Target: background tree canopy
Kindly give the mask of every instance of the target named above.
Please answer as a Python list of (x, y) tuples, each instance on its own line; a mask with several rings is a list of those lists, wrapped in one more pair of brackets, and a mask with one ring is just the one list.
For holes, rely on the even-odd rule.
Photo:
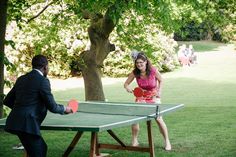
[[(155, 65), (162, 71), (168, 71), (173, 70), (177, 63), (174, 56), (176, 44), (172, 39), (171, 33), (176, 32), (177, 36), (175, 39), (188, 40), (192, 39), (197, 40), (212, 38), (215, 32), (222, 32), (220, 29), (230, 25), (235, 16), (234, 9), (234, 1), (218, 1), (214, 2), (206, 0), (199, 0), (195, 2), (172, 1), (140, 0), (133, 1), (117, 0), (104, 0), (86, 1), (72, 0), (50, 1), (33, 1), (27, 0), (19, 2), (15, 0), (10, 0), (8, 10), (9, 15), (7, 34), (6, 40), (15, 42), (6, 48), (8, 59), (17, 66), (17, 71), (23, 72), (28, 71), (30, 58), (36, 53), (43, 53), (49, 56), (51, 64), (51, 74), (57, 76), (62, 76), (67, 77), (71, 74), (78, 74), (80, 70), (76, 63), (78, 59), (79, 54), (89, 48), (89, 38), (87, 32), (87, 28), (90, 24), (88, 20), (97, 16), (107, 13), (116, 26), (110, 37), (111, 41), (116, 45), (116, 50), (111, 54), (107, 56), (107, 59), (102, 67), (105, 74), (109, 76), (124, 76), (132, 67), (132, 63), (129, 57), (129, 53), (132, 49), (143, 50), (152, 60)], [(111, 70), (116, 72), (111, 74)]]
[[(78, 59), (79, 54), (89, 48), (90, 43), (86, 29), (89, 25), (89, 21), (81, 17), (87, 16), (95, 16), (92, 14), (103, 13), (111, 6), (112, 2), (106, 1), (98, 4), (105, 4), (101, 6), (97, 6), (98, 1), (92, 1), (84, 4), (73, 1), (68, 1), (68, 5), (65, 1), (48, 6), (46, 10), (39, 16), (32, 20), (33, 17), (48, 4), (43, 3), (19, 5), (27, 7), (22, 15), (22, 12), (12, 15), (16, 20), (11, 20), (8, 25), (8, 29), (6, 39), (9, 41), (14, 41), (14, 48), (11, 44), (7, 47), (6, 52), (9, 60), (16, 65), (18, 71), (23, 73), (29, 70), (30, 66), (30, 58), (36, 53), (43, 53), (50, 57), (51, 74), (55, 76), (63, 76), (68, 77), (72, 69), (73, 74), (78, 73), (79, 69), (75, 63)], [(110, 16), (116, 21), (119, 22), (110, 37), (111, 41), (116, 45), (116, 51), (109, 55), (105, 64), (107, 66), (102, 66), (105, 74), (109, 76), (124, 76), (132, 67), (132, 62), (129, 57), (129, 53), (132, 49), (143, 50), (151, 57), (156, 66), (157, 66), (164, 71), (169, 71), (173, 69), (176, 64), (174, 56), (174, 48), (176, 45), (171, 36), (161, 30), (161, 24), (153, 22), (156, 18), (151, 18), (149, 19), (145, 17), (145, 7), (142, 11), (142, 3), (135, 3), (131, 5), (124, 1), (121, 1), (115, 5), (119, 5), (118, 9), (121, 13), (112, 12)], [(110, 73), (110, 69), (116, 70), (116, 73)], [(132, 8), (139, 8), (138, 12), (135, 12)], [(119, 63), (120, 67), (115, 67), (117, 61)], [(83, 11), (79, 8), (85, 8), (87, 11)], [(136, 17), (140, 18), (137, 21)]]
[(221, 0), (215, 1), (203, 0), (199, 0), (195, 2), (193, 3), (196, 3), (192, 6), (194, 7), (194, 12), (189, 16), (194, 16), (193, 20), (189, 22), (185, 23), (187, 24), (182, 26), (179, 30), (177, 30), (175, 35), (175, 39), (180, 40), (215, 40), (227, 42), (235, 41), (236, 39), (236, 31), (235, 33), (236, 28), (235, 23), (236, 23), (235, 19), (236, 19), (235, 7), (236, 3), (235, 1), (227, 0), (225, 1)]

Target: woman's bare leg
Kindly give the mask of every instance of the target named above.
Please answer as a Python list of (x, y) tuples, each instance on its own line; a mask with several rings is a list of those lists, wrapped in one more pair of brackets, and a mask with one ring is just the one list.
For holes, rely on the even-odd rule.
[(165, 142), (165, 150), (171, 150), (171, 145), (169, 139), (167, 126), (166, 125), (162, 118), (163, 117), (158, 117), (156, 120), (157, 123), (159, 127), (159, 129), (161, 133), (164, 138)]
[(139, 126), (139, 124), (133, 124), (132, 127), (132, 146), (138, 146), (139, 145), (138, 140)]

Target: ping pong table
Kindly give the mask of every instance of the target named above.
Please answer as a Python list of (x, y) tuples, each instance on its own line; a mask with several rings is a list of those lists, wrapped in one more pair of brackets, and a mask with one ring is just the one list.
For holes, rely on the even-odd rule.
[[(183, 107), (183, 104), (148, 104), (144, 103), (104, 102), (97, 102), (88, 101), (84, 102), (79, 102), (79, 110), (74, 114), (63, 115), (55, 114), (49, 112), (41, 126), (41, 130), (56, 130), (73, 131), (77, 131), (77, 132), (72, 141), (68, 147), (64, 152), (63, 157), (67, 157), (75, 147), (84, 132), (91, 132), (90, 147), (90, 152), (89, 157), (95, 157), (100, 155), (100, 149), (107, 149), (124, 150), (133, 151), (148, 152), (150, 155), (150, 157), (155, 157), (154, 149), (154, 145), (152, 139), (151, 121), (159, 116)], [(112, 129), (120, 127), (130, 126), (137, 123), (141, 122), (146, 121), (148, 140), (149, 145), (145, 147), (137, 146), (130, 146), (125, 144), (112, 130)], [(116, 144), (112, 144), (100, 143), (98, 139), (98, 133), (103, 131), (107, 131), (112, 138), (118, 143)], [(6, 119), (0, 119), (0, 128), (4, 127)]]

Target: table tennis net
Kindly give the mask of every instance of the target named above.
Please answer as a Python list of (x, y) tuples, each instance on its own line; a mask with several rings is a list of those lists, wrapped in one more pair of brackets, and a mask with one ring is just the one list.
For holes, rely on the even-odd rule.
[(157, 116), (158, 110), (158, 105), (147, 104), (135, 103), (108, 102), (80, 102), (79, 105), (78, 109), (78, 113), (82, 112), (87, 113), (101, 114), (116, 115), (138, 116)]
[(131, 104), (113, 103), (101, 103), (96, 102), (92, 103), (86, 103), (79, 105), (82, 107), (77, 111), (80, 112), (86, 112), (102, 114), (118, 115), (137, 116), (145, 116), (152, 115), (157, 113), (157, 106), (155, 105), (149, 106), (145, 104), (146, 105), (136, 104)]

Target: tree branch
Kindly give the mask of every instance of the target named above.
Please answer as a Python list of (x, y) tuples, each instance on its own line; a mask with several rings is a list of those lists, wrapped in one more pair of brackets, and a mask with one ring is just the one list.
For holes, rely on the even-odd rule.
[(28, 24), (30, 22), (39, 16), (51, 5), (56, 1), (53, 1), (49, 3), (39, 12), (37, 13), (39, 14), (37, 14), (29, 19), (28, 19), (26, 23)]
[(84, 9), (86, 10), (82, 10), (82, 17), (85, 19), (90, 19), (91, 18), (91, 14), (88, 10)]

